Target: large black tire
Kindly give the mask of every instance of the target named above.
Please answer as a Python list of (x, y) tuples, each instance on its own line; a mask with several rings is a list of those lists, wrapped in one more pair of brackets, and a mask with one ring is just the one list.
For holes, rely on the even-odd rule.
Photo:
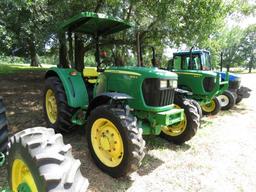
[[(208, 105), (202, 106), (201, 107), (204, 115), (214, 115), (218, 114), (221, 109), (221, 107), (219, 99), (216, 97), (215, 97), (211, 100), (211, 104), (209, 105), (214, 105), (214, 107), (212, 109), (208, 110), (207, 110), (204, 108)], [(209, 109), (209, 107), (206, 108)]]
[(228, 110), (234, 107), (236, 99), (236, 97), (233, 92), (232, 92), (228, 90), (227, 90), (223, 92), (223, 94), (218, 96), (221, 106), (221, 109), (224, 110)]
[[(172, 126), (169, 126), (166, 130), (162, 130), (162, 131), (160, 134), (160, 136), (167, 140), (176, 144), (181, 144), (191, 139), (196, 133), (200, 125), (200, 117), (197, 111), (197, 108), (193, 105), (189, 99), (186, 99), (181, 96), (175, 96), (174, 104), (178, 106), (176, 107), (182, 108), (184, 109), (185, 115), (185, 119), (184, 121), (179, 123)], [(182, 130), (178, 135), (172, 134), (172, 129), (180, 125), (180, 123), (185, 126)], [(184, 123), (185, 121), (186, 123), (186, 124)], [(169, 135), (168, 133), (169, 131)]]
[(203, 113), (200, 105), (196, 100), (192, 99), (190, 99), (190, 102), (196, 107), (197, 111), (198, 115), (199, 113), (200, 119), (203, 117)]
[(243, 99), (244, 98), (248, 98), (250, 97), (250, 93), (252, 90), (247, 87), (241, 86), (240, 88), (236, 90), (237, 97), (236, 100), (236, 104), (240, 103)]
[(243, 97), (241, 95), (237, 95), (236, 104), (238, 104), (242, 101)]
[[(137, 122), (136, 118), (131, 115), (126, 113), (125, 109), (115, 108), (111, 107), (107, 105), (103, 105), (98, 107), (93, 110), (89, 116), (87, 124), (87, 136), (88, 144), (92, 157), (99, 168), (105, 172), (113, 177), (117, 177), (126, 176), (134, 172), (138, 169), (145, 154), (144, 152), (145, 142), (142, 137), (142, 129), (137, 127)], [(98, 146), (94, 143), (99, 141), (102, 137), (98, 138), (94, 138), (93, 129), (96, 130), (93, 127), (95, 122), (101, 119), (108, 120), (115, 126), (119, 133), (118, 134), (120, 139), (118, 142), (121, 140), (123, 144), (123, 151), (125, 152), (119, 154), (118, 158), (121, 159), (119, 163), (113, 166), (110, 166), (99, 158), (94, 148), (97, 147), (99, 146), (104, 154), (111, 156), (111, 150), (114, 150), (115, 145), (111, 144), (109, 151), (102, 149), (104, 146), (99, 144)], [(105, 138), (105, 134), (100, 126), (99, 131)], [(107, 135), (108, 142), (111, 143)], [(109, 130), (109, 134), (113, 135)], [(92, 140), (95, 139), (96, 141)]]
[[(74, 127), (71, 122), (72, 116), (75, 112), (75, 109), (68, 106), (67, 100), (64, 88), (61, 81), (60, 82), (59, 78), (54, 76), (55, 77), (50, 77), (46, 79), (45, 84), (43, 103), (44, 114), (48, 127), (54, 128), (56, 132), (68, 132), (73, 131)], [(46, 106), (46, 95), (48, 90), (53, 90), (57, 105), (57, 118), (55, 122), (51, 122), (51, 121), (47, 113)]]
[(3, 98), (1, 96), (0, 99), (0, 152), (5, 153), (7, 149), (8, 139), (8, 124), (6, 116), (6, 109), (3, 102)]
[[(88, 180), (81, 175), (80, 168), (80, 160), (74, 159), (72, 155), (72, 148), (70, 144), (66, 145), (63, 142), (62, 134), (55, 134), (53, 129), (39, 127), (24, 130), (14, 135), (10, 140), (8, 147), (8, 180), (11, 191), (16, 191), (21, 181), (17, 177), (25, 171), (19, 170), (17, 165), (23, 162), (27, 169), (30, 173), (39, 192), (44, 192), (52, 191), (51, 192), (59, 191), (68, 192), (83, 192), (87, 191), (88, 185)], [(15, 182), (18, 186), (13, 186)], [(22, 175), (22, 181), (25, 177)], [(13, 178), (18, 179), (15, 181), (13, 179)]]

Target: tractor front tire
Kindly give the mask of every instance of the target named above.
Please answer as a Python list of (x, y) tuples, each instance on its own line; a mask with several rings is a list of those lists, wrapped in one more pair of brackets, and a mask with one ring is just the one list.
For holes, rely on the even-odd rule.
[(214, 115), (218, 114), (221, 109), (221, 105), (219, 99), (216, 97), (214, 97), (209, 104), (203, 105), (201, 107), (204, 115)]
[(228, 110), (234, 107), (236, 99), (236, 96), (231, 91), (227, 90), (225, 91), (224, 91), (222, 95), (218, 96), (221, 106), (221, 109), (224, 110)]
[(6, 109), (3, 102), (3, 98), (1, 96), (0, 99), (0, 152), (5, 153), (7, 149), (8, 141), (8, 124), (6, 116)]
[(200, 120), (203, 116), (203, 114), (202, 109), (200, 105), (197, 101), (193, 99), (189, 99), (191, 103), (195, 106), (200, 117)]
[(138, 169), (145, 154), (144, 152), (145, 142), (142, 137), (142, 129), (137, 127), (137, 122), (136, 118), (129, 114), (123, 109), (118, 108), (114, 108), (107, 105), (103, 105), (98, 107), (93, 110), (89, 116), (86, 130), (89, 149), (94, 160), (97, 166), (106, 173), (110, 175), (115, 178), (128, 175)]
[(176, 124), (167, 127), (162, 129), (160, 136), (165, 139), (176, 144), (181, 144), (191, 139), (196, 133), (200, 125), (200, 117), (197, 111), (197, 108), (193, 105), (189, 99), (186, 99), (180, 96), (179, 97), (175, 97), (174, 104), (175, 104), (177, 108), (181, 108), (184, 109), (184, 120)]
[(74, 159), (72, 155), (72, 148), (70, 144), (66, 145), (63, 142), (62, 134), (55, 134), (53, 129), (51, 129), (40, 127), (33, 128), (27, 129), (15, 134), (10, 140), (8, 147), (8, 181), (11, 191), (27, 191), (21, 189), (31, 189), (29, 191), (37, 192), (38, 191), (42, 192), (55, 191), (71, 192), (75, 191), (84, 192), (88, 189), (88, 180), (82, 176), (80, 169), (80, 160)]
[(46, 79), (45, 83), (43, 108), (44, 110), (45, 118), (49, 127), (53, 128), (58, 132), (69, 132), (73, 130), (74, 126), (72, 126), (72, 121), (71, 123), (72, 116), (74, 113), (75, 109), (68, 106), (67, 100), (64, 88), (59, 78), (54, 76), (55, 77), (50, 77)]

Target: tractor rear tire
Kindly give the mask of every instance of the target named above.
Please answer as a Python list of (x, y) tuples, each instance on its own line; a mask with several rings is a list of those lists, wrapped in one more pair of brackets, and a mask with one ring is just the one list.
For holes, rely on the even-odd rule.
[(189, 99), (191, 103), (195, 106), (200, 117), (200, 120), (203, 116), (203, 114), (202, 109), (200, 105), (197, 101), (193, 99)]
[[(174, 104), (179, 108), (185, 109), (184, 110), (185, 116), (183, 121), (172, 126), (169, 126), (165, 131), (163, 130), (161, 131), (160, 136), (165, 139), (176, 144), (182, 144), (187, 141), (191, 139), (196, 133), (200, 125), (200, 117), (197, 111), (197, 108), (193, 105), (189, 99), (186, 99), (180, 96), (176, 97), (175, 96)], [(182, 131), (179, 132), (181, 133), (176, 134), (170, 131), (177, 126), (181, 125), (183, 124)]]
[(8, 132), (9, 134), (8, 128), (8, 124), (6, 116), (6, 109), (3, 102), (3, 98), (1, 96), (0, 98), (0, 152), (5, 153), (7, 149), (8, 141)]
[(222, 95), (218, 96), (219, 100), (221, 104), (221, 109), (224, 110), (228, 110), (234, 107), (236, 99), (236, 96), (231, 91), (227, 90), (225, 91), (224, 91)]
[(72, 148), (70, 144), (66, 145), (63, 142), (62, 134), (55, 134), (53, 129), (38, 127), (27, 129), (15, 134), (10, 140), (8, 147), (8, 181), (11, 191), (19, 191), (20, 189), (29, 187), (30, 191), (37, 192), (35, 191), (46, 192), (50, 191), (53, 192), (57, 191), (70, 192), (76, 191), (85, 192), (88, 187), (88, 180), (82, 176), (80, 169), (81, 162), (72, 156)]
[(206, 115), (214, 115), (218, 114), (221, 109), (221, 105), (219, 99), (216, 97), (214, 97), (211, 101), (211, 105), (215, 106), (211, 109), (210, 110), (207, 106), (207, 109), (205, 108), (206, 106), (201, 106), (202, 108), (203, 114)]
[[(45, 118), (49, 127), (54, 128), (55, 131), (60, 132), (69, 132), (73, 130), (75, 126), (72, 126), (72, 122), (71, 120), (73, 115), (75, 111), (75, 109), (68, 106), (67, 100), (64, 88), (59, 78), (54, 76), (55, 77), (50, 77), (46, 79), (45, 83), (43, 108), (44, 110)], [(54, 102), (49, 105), (54, 106), (55, 106), (52, 113), (50, 110), (48, 106), (47, 108), (47, 103), (50, 100), (47, 95), (50, 93), (52, 93), (51, 96), (51, 102)]]
[(113, 177), (117, 178), (118, 177), (127, 176), (138, 169), (141, 164), (141, 162), (145, 155), (144, 150), (145, 146), (145, 142), (142, 137), (143, 130), (137, 126), (137, 122), (136, 118), (129, 114), (123, 109), (119, 108), (114, 108), (105, 104), (94, 109), (91, 113), (88, 119), (86, 133), (87, 131), (87, 138), (89, 149), (94, 160), (97, 166), (106, 173)]

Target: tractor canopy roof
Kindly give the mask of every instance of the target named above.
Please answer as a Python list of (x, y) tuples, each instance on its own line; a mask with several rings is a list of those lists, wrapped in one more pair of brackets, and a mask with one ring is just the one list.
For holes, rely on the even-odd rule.
[[(179, 51), (172, 54), (174, 55), (175, 56), (190, 55), (190, 51)], [(192, 50), (192, 54), (204, 54), (202, 53), (210, 54), (210, 52), (206, 50), (201, 50), (197, 49), (199, 50)]]
[(82, 13), (78, 14), (67, 20), (60, 26), (60, 30), (65, 31), (79, 32), (81, 33), (100, 36), (105, 35), (113, 34), (131, 27), (131, 24), (120, 19), (120, 18), (108, 16), (104, 14), (97, 13), (91, 12), (80, 12)]

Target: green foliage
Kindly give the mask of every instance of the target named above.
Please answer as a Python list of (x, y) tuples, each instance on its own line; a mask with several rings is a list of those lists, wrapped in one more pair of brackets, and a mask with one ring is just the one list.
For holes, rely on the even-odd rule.
[(238, 49), (238, 53), (241, 59), (246, 67), (249, 67), (249, 72), (251, 72), (252, 68), (255, 67), (256, 67), (256, 45), (256, 25), (251, 25), (253, 26), (249, 26), (244, 33), (240, 41), (240, 43)]
[(212, 62), (213, 66), (218, 68), (220, 63), (220, 53), (223, 52), (223, 65), (225, 66), (229, 65), (231, 67), (236, 67), (240, 66), (249, 67), (249, 68), (254, 66), (256, 62), (255, 53), (256, 55), (256, 46), (255, 48), (256, 40), (256, 25), (253, 25), (248, 27), (248, 28), (244, 30), (238, 27), (236, 27), (229, 29), (226, 28), (221, 31), (217, 33), (211, 38), (205, 41), (200, 47), (204, 47), (210, 51), (212, 55)]
[[(135, 34), (139, 31), (141, 41), (144, 46), (149, 45), (154, 46), (160, 60), (164, 59), (163, 55), (163, 51), (166, 46), (175, 47), (184, 44), (190, 46), (195, 44), (200, 46), (209, 47), (214, 55), (225, 46), (221, 42), (220, 33), (216, 34), (223, 26), (225, 17), (238, 9), (245, 14), (252, 13), (254, 9), (245, 1), (239, 0), (223, 1), (225, 0), (203, 0), (199, 1), (195, 0), (186, 1), (182, 0), (175, 1), (171, 0), (163, 0), (159, 1), (151, 0), (144, 1), (126, 0), (106, 0), (84, 1), (71, 0), (67, 1), (51, 0), (26, 0), (22, 1), (12, 0), (0, 1), (0, 41), (2, 45), (0, 51), (10, 56), (12, 51), (18, 48), (14, 54), (19, 56), (26, 57), (31, 56), (31, 61), (37, 61), (37, 54), (47, 56), (39, 59), (41, 63), (58, 63), (57, 56), (53, 57), (52, 55), (57, 55), (58, 41), (58, 26), (65, 20), (82, 11), (88, 11), (101, 12), (116, 16), (133, 23), (134, 28), (125, 32), (119, 33), (114, 36), (110, 36), (102, 43), (110, 49), (116, 56), (120, 55), (122, 59), (128, 63), (137, 63), (133, 61), (136, 57), (131, 58), (128, 52), (132, 52), (134, 57), (136, 43)], [(91, 38), (85, 37), (83, 40), (85, 56), (90, 56), (84, 61), (90, 65), (95, 64), (91, 57), (95, 54), (89, 51), (93, 49)], [(116, 49), (111, 44), (124, 45), (123, 49)], [(45, 49), (46, 43), (50, 49), (51, 55), (49, 55)], [(215, 65), (219, 62), (215, 55), (212, 60)], [(151, 54), (147, 50), (145, 54)]]

